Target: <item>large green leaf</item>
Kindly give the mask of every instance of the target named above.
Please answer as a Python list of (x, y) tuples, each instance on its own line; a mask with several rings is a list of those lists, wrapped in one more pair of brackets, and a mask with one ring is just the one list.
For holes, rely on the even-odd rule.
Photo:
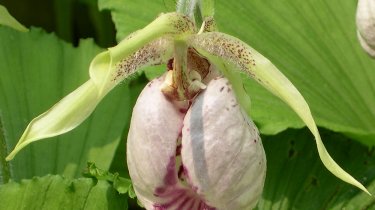
[[(305, 1), (289, 1), (285, 0), (268, 2), (260, 1), (231, 1), (217, 0), (215, 6), (215, 17), (220, 30), (243, 40), (267, 57), (292, 81), (309, 103), (318, 125), (329, 129), (347, 134), (368, 144), (375, 144), (375, 129), (373, 125), (375, 121), (375, 62), (364, 53), (357, 42), (355, 24), (355, 17), (356, 1), (343, 1), (338, 0), (324, 1), (309, 0)], [(299, 128), (304, 125), (293, 112), (284, 104), (254, 82), (246, 79), (246, 86), (253, 103), (251, 110), (252, 116), (258, 124), (262, 132), (268, 134), (275, 134), (289, 127)], [(136, 1), (124, 0), (109, 0), (107, 1), (99, 1), (100, 8), (111, 10), (118, 33), (118, 38), (122, 38), (127, 34), (145, 25), (153, 19), (157, 14), (166, 10), (165, 4), (163, 0), (152, 1), (152, 5), (145, 7), (151, 3), (145, 0)]]
[(104, 10), (110, 10), (116, 27), (117, 34), (116, 36), (118, 41), (120, 41), (128, 35), (133, 32), (144, 27), (153, 20), (162, 12), (174, 11), (174, 8), (170, 8), (167, 11), (163, 0), (155, 0), (151, 1), (143, 0), (139, 1), (113, 0), (98, 0), (99, 9)]
[[(290, 130), (271, 137), (264, 137), (263, 141), (267, 156), (268, 169), (263, 197), (259, 202), (258, 209), (266, 210), (277, 209), (283, 210), (294, 209), (314, 210), (319, 209), (347, 209), (351, 210), (364, 209), (375, 209), (375, 199), (369, 196), (355, 188), (342, 182), (329, 173), (320, 162), (317, 152), (311, 149), (315, 147), (314, 142), (310, 140), (311, 134), (306, 130)], [(99, 180), (96, 185), (91, 179), (80, 179), (74, 180), (64, 179), (59, 176), (48, 176), (40, 178), (34, 178), (30, 180), (24, 180), (20, 184), (12, 182), (8, 184), (0, 186), (0, 196), (2, 200), (0, 204), (0, 209), (19, 209), (23, 205), (37, 209), (43, 209), (40, 205), (48, 206), (52, 209), (59, 209), (54, 206), (63, 206), (67, 209), (74, 209), (86, 205), (84, 209), (95, 206), (93, 209), (117, 209), (126, 201), (125, 197), (119, 196), (107, 182)], [(364, 183), (371, 191), (375, 190), (375, 154), (373, 149), (369, 149), (342, 136), (325, 130), (322, 135), (325, 139), (329, 140), (327, 145), (328, 149), (337, 148), (333, 154), (336, 159)], [(135, 207), (131, 209), (142, 209)]]
[[(346, 209), (350, 210), (367, 209), (375, 209), (375, 198), (370, 196), (359, 190), (339, 180), (325, 169), (316, 152), (314, 143), (311, 139), (311, 135), (307, 129), (300, 130), (288, 130), (277, 135), (263, 138), (264, 147), (267, 155), (267, 172), (264, 193), (258, 205), (258, 209), (262, 210), (281, 209), (279, 210), (294, 209), (312, 210), (321, 209)], [(375, 157), (374, 148), (370, 149), (339, 134), (324, 130), (321, 137), (327, 140), (326, 146), (328, 150), (332, 151), (332, 155), (334, 159), (355, 177), (359, 179), (372, 193), (375, 189)]]
[[(88, 71), (90, 61), (101, 50), (90, 40), (83, 40), (78, 48), (58, 40), (54, 35), (50, 35), (40, 30), (33, 29), (28, 33), (22, 33), (3, 27), (0, 32), (0, 117), (5, 133), (5, 140), (8, 152), (13, 149), (29, 121), (46, 110), (64, 96), (76, 88), (89, 78)], [(131, 112), (129, 105), (128, 89), (126, 85), (120, 85), (116, 90), (112, 91), (99, 106), (91, 117), (77, 129), (67, 134), (45, 142), (36, 142), (21, 152), (10, 164), (12, 178), (17, 180), (38, 175), (44, 175), (49, 173), (60, 174), (70, 177), (78, 175), (84, 167), (87, 161), (92, 161), (105, 170), (109, 168), (125, 125)]]
[[(310, 106), (318, 124), (333, 130), (353, 135), (370, 143), (375, 143), (375, 129), (374, 125), (375, 119), (375, 62), (368, 57), (359, 46), (356, 35), (355, 18), (356, 2), (335, 0), (327, 1), (308, 0), (304, 1), (289, 1), (284, 0), (271, 2), (253, 1), (244, 4), (238, 3), (234, 4), (226, 1), (218, 1), (216, 16), (220, 30), (234, 35), (245, 41), (271, 60), (275, 65), (279, 67), (304, 95)], [(254, 98), (254, 119), (260, 119), (261, 129), (265, 126), (266, 133), (272, 133), (282, 129), (282, 127), (273, 127), (272, 123), (279, 121), (285, 122), (284, 127), (299, 127), (298, 121), (291, 119), (285, 107), (268, 95), (258, 89), (257, 85), (249, 82), (248, 87), (250, 93)], [(274, 117), (281, 113), (279, 119)], [(264, 109), (264, 106), (268, 107), (273, 109)], [(230, 24), (233, 20), (237, 24)], [(243, 30), (246, 25), (247, 30)]]
[(73, 180), (64, 178), (58, 175), (48, 175), (40, 178), (36, 177), (29, 180), (23, 180), (19, 183), (13, 182), (13, 181), (5, 185), (0, 185), (0, 194), (1, 200), (0, 205), (0, 209), (5, 210), (27, 210), (31, 209), (46, 210), (69, 210), (74, 209), (91, 210), (95, 209), (106, 210), (123, 210), (127, 209), (127, 199), (125, 196), (121, 196), (108, 182), (103, 180), (95, 181), (90, 178), (82, 178)]

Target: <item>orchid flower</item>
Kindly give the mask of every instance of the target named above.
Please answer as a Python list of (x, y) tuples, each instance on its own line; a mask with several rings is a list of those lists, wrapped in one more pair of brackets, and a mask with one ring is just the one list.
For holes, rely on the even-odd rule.
[(375, 1), (373, 0), (359, 0), (358, 2), (356, 18), (357, 30), (357, 35), (359, 40), (362, 47), (371, 57), (375, 57)]
[[(290, 106), (304, 122), (314, 136), (320, 158), (327, 169), (340, 179), (370, 194), (365, 187), (344, 170), (331, 158), (322, 141), (308, 105), (303, 97), (293, 84), (266, 58), (242, 41), (232, 36), (216, 31), (213, 16), (203, 15), (203, 22), (198, 31), (193, 17), (178, 12), (162, 14), (144, 28), (131, 34), (117, 45), (97, 55), (92, 61), (89, 68), (90, 79), (51, 108), (30, 122), (13, 151), (6, 157), (9, 162), (19, 151), (32, 142), (66, 133), (81, 124), (92, 112), (105, 95), (121, 82), (146, 67), (152, 65), (167, 64), (168, 72), (163, 76), (151, 82), (142, 93), (134, 110), (128, 138), (128, 160), (129, 170), (137, 196), (147, 209), (230, 209), (250, 209), (255, 206), (263, 188), (265, 169), (265, 157), (257, 129), (249, 117), (250, 100), (242, 85), (241, 74), (253, 79)], [(235, 107), (227, 115), (220, 111), (230, 106)], [(243, 141), (244, 137), (254, 139), (254, 144)], [(225, 198), (229, 192), (237, 197)], [(191, 12), (195, 8), (185, 8)], [(211, 120), (215, 116), (219, 120)]]

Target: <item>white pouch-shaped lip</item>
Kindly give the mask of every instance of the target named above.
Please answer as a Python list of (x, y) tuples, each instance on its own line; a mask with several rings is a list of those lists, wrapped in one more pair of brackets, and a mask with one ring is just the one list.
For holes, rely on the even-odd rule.
[(362, 47), (370, 56), (375, 57), (375, 1), (373, 0), (359, 0), (358, 2), (356, 18), (357, 32), (358, 38)]
[(266, 158), (257, 128), (242, 110), (238, 104), (230, 84), (226, 78), (216, 78), (209, 82), (206, 89), (199, 94), (185, 114), (186, 107), (170, 102), (160, 91), (161, 79), (156, 79), (147, 85), (141, 94), (134, 108), (127, 144), (127, 153), (129, 170), (138, 198), (147, 209), (174, 209), (179, 210), (212, 209), (252, 209), (260, 197), (263, 188), (266, 168)]
[(164, 201), (153, 194), (158, 187), (168, 184), (173, 185), (177, 183), (177, 179), (175, 175), (167, 175), (168, 171), (174, 170), (175, 164), (174, 165), (177, 142), (182, 126), (184, 113), (180, 112), (177, 107), (164, 96), (160, 89), (163, 80), (160, 78), (152, 81), (146, 86), (140, 95), (133, 110), (132, 118), (127, 141), (127, 161), (129, 172), (133, 182), (133, 185), (139, 199), (147, 209), (153, 209), (153, 204)]
[(190, 181), (194, 186), (198, 194), (205, 198), (208, 204), (214, 206), (219, 209), (253, 209), (261, 195), (264, 183), (266, 168), (266, 159), (265, 154), (258, 130), (254, 124), (242, 110), (236, 99), (232, 88), (227, 79), (223, 78), (217, 78), (210, 81), (206, 89), (197, 97), (188, 111), (184, 119), (184, 126), (182, 132), (182, 162), (188, 170)]

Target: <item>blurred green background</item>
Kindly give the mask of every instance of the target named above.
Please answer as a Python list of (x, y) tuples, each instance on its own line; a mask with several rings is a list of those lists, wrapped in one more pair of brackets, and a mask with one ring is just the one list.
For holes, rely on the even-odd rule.
[(93, 0), (37, 0), (33, 1), (27, 0), (19, 0), (15, 1), (9, 0), (1, 0), (0, 4), (6, 7), (11, 14), (20, 22), (27, 27), (31, 27), (31, 26), (43, 28), (47, 32), (53, 32), (60, 38), (68, 42), (72, 43), (76, 46), (81, 38), (94, 38), (96, 44), (97, 44), (101, 47), (109, 47), (116, 44), (115, 35), (116, 31), (109, 11), (99, 11), (97, 1)]

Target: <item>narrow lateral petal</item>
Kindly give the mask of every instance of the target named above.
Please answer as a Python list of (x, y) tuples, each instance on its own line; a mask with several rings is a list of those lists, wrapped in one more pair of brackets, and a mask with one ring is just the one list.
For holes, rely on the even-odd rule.
[(77, 126), (90, 115), (100, 100), (98, 97), (98, 92), (93, 82), (90, 80), (68, 95), (46, 112), (33, 119), (27, 127), (17, 144), (14, 150), (10, 153), (6, 159), (9, 160), (13, 159), (16, 154), (25, 146), (34, 141), (54, 136), (70, 131)]
[(10, 27), (16, 30), (23, 32), (28, 32), (29, 30), (15, 19), (8, 11), (4, 6), (0, 5), (0, 26), (3, 25), (9, 26)]
[[(6, 159), (11, 160), (21, 149), (30, 143), (44, 138), (56, 136), (72, 130), (80, 124), (92, 113), (96, 106), (107, 93), (122, 81), (144, 67), (157, 64), (164, 63), (172, 56), (171, 47), (169, 39), (179, 35), (183, 36), (194, 31), (194, 25), (187, 17), (176, 13), (168, 13), (160, 16), (154, 21), (144, 28), (132, 34), (127, 38), (116, 46), (108, 50), (97, 55), (90, 64), (90, 80), (60, 101), (49, 110), (31, 121), (14, 149)], [(166, 39), (160, 37), (167, 37)]]
[[(339, 166), (331, 157), (327, 151), (322, 141), (318, 130), (311, 113), (309, 106), (303, 97), (291, 82), (266, 58), (242, 41), (234, 37), (218, 32), (212, 32), (208, 33), (205, 33), (191, 37), (189, 41), (192, 47), (214, 64), (221, 67), (225, 66), (229, 69), (235, 69), (245, 73), (282, 100), (290, 106), (300, 117), (311, 131), (315, 137), (316, 142), (319, 155), (323, 163), (329, 171), (342, 180), (355, 186), (367, 193), (370, 194), (365, 187)], [(238, 81), (231, 81), (232, 85)]]

